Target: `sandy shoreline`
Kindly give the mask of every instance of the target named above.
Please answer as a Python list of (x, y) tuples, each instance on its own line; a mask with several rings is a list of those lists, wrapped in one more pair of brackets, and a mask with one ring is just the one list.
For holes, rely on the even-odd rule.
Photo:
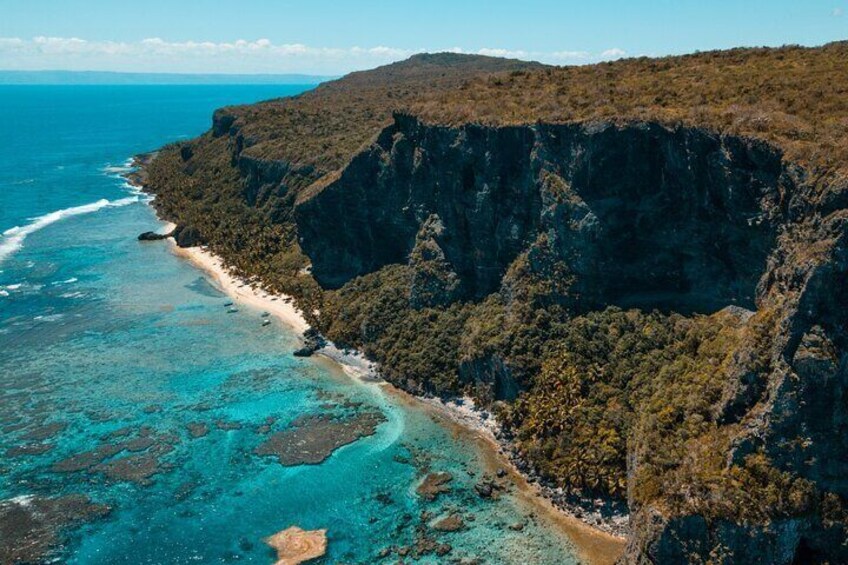
[(490, 469), (502, 469), (506, 471), (510, 480), (516, 487), (516, 494), (523, 503), (533, 508), (540, 517), (561, 531), (569, 538), (582, 561), (595, 565), (615, 564), (624, 551), (625, 539), (607, 532), (576, 517), (554, 504), (542, 491), (538, 485), (532, 483), (515, 466), (504, 450), (504, 446), (498, 438), (500, 425), (490, 413), (477, 409), (472, 399), (468, 398), (446, 401), (436, 398), (418, 397), (390, 386), (392, 394), (418, 409), (424, 409), (441, 420), (444, 426), (453, 426), (456, 432), (477, 443), (483, 453), (487, 456)]
[(235, 305), (247, 305), (259, 310), (266, 311), (296, 331), (301, 334), (310, 327), (300, 313), (294, 306), (291, 298), (283, 295), (271, 295), (259, 289), (253, 287), (230, 274), (223, 264), (222, 260), (212, 253), (199, 247), (185, 248), (178, 247), (173, 240), (169, 238), (168, 242), (174, 254), (190, 262), (213, 278), (217, 285), (223, 291), (232, 299)]
[[(598, 565), (613, 564), (624, 549), (624, 539), (604, 531), (579, 519), (553, 504), (536, 485), (531, 484), (504, 452), (502, 443), (497, 439), (499, 426), (493, 416), (482, 414), (469, 398), (460, 402), (445, 402), (435, 398), (420, 398), (409, 394), (384, 381), (380, 381), (386, 392), (415, 408), (425, 410), (473, 441), (485, 452), (492, 465), (506, 469), (524, 503), (533, 507), (551, 523), (561, 530), (571, 541), (583, 561)], [(231, 274), (220, 257), (201, 247), (179, 248), (171, 237), (166, 242), (175, 255), (188, 261), (203, 272), (238, 305), (244, 305), (269, 313), (299, 334), (311, 327), (294, 306), (292, 298), (285, 295), (273, 295), (251, 285)], [(376, 366), (357, 352), (343, 351), (330, 344), (315, 353), (330, 360), (349, 376), (368, 381), (379, 380)], [(174, 225), (166, 222), (164, 233), (172, 232)]]

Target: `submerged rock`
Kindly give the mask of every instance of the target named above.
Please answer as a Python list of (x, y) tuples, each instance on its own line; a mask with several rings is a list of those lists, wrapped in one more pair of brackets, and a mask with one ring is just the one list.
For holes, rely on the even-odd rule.
[(266, 539), (266, 543), (277, 551), (277, 560), (275, 565), (297, 565), (321, 557), (326, 553), (327, 544), (326, 529), (307, 531), (293, 525)]
[[(179, 438), (170, 434), (155, 434), (151, 429), (144, 427), (138, 430), (138, 436), (115, 443), (105, 442), (92, 449), (72, 455), (53, 464), (50, 469), (55, 473), (72, 473), (76, 472), (101, 473), (112, 480), (135, 482), (144, 485), (150, 484), (150, 477), (162, 471), (159, 458), (172, 451)], [(118, 458), (114, 458), (124, 452), (137, 454)]]
[(291, 424), (290, 428), (274, 434), (256, 448), (255, 453), (259, 455), (275, 455), (282, 465), (290, 466), (309, 464), (319, 464), (329, 457), (336, 449), (362, 438), (374, 434), (378, 425), (386, 419), (381, 413), (372, 411), (360, 413), (348, 418), (336, 418), (329, 416), (307, 416), (299, 418)]
[(61, 432), (64, 431), (67, 426), (64, 422), (54, 422), (47, 424), (41, 425), (32, 429), (21, 435), (21, 439), (37, 441), (41, 442), (48, 439), (51, 439)]
[(200, 422), (191, 422), (187, 424), (187, 428), (190, 436), (194, 439), (200, 438), (206, 436), (209, 432), (209, 427), (206, 423)]
[(434, 500), (441, 494), (449, 492), (451, 490), (448, 484), (453, 480), (453, 476), (449, 472), (428, 473), (416, 490), (417, 494), (423, 498), (430, 501)]
[(32, 455), (41, 455), (53, 449), (55, 445), (47, 443), (40, 443), (36, 444), (29, 444), (13, 447), (6, 450), (6, 457), (16, 457)]
[(150, 485), (150, 478), (160, 471), (158, 458), (153, 455), (134, 455), (120, 458), (105, 464), (97, 467), (96, 469), (108, 477), (113, 480), (133, 482), (143, 485)]
[(453, 532), (461, 530), (465, 527), (463, 520), (458, 514), (451, 514), (450, 516), (444, 517), (438, 520), (432, 525), (433, 529), (444, 532)]

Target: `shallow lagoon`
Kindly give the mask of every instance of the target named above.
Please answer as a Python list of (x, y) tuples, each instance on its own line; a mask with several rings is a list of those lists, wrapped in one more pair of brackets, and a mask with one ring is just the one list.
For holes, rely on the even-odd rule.
[[(491, 458), (461, 434), (375, 384), (354, 381), (328, 360), (293, 358), (297, 337), (276, 322), (262, 328), (260, 313), (247, 309), (227, 314), (226, 299), (199, 271), (173, 256), (163, 242), (140, 244), (134, 236), (159, 225), (149, 207), (141, 201), (68, 217), (28, 235), (22, 247), (0, 263), (0, 472), (0, 499), (81, 494), (111, 508), (108, 514), (67, 528), (61, 561), (72, 563), (272, 562), (273, 553), (261, 540), (291, 525), (328, 529), (328, 553), (322, 562), (371, 563), (386, 546), (411, 546), (422, 537), (453, 548), (445, 558), (428, 552), (422, 563), (476, 557), (487, 563), (569, 563), (573, 553), (561, 531), (533, 514), (533, 509), (509, 493), (495, 501), (479, 499), (472, 487), (491, 468)], [(3, 230), (50, 211), (103, 198), (116, 201), (129, 195), (106, 168), (138, 150), (138, 137), (156, 145), (171, 140), (158, 130), (133, 136), (133, 128), (154, 128), (157, 118), (177, 123), (190, 135), (203, 130), (209, 118), (148, 115), (138, 112), (129, 118), (121, 111), (122, 133), (85, 145), (85, 122), (70, 120), (62, 139), (77, 140), (60, 161), (25, 173), (41, 196), (14, 200), (25, 189), (8, 183), (19, 173), (8, 155), (0, 161)], [(320, 464), (285, 466), (275, 457), (258, 455), (255, 450), (272, 435), (319, 413), (345, 419), (376, 411), (384, 418), (371, 435), (339, 448)], [(450, 491), (427, 502), (415, 490), (428, 472), (450, 472)], [(430, 527), (440, 518), (455, 513), (463, 517), (463, 530), (440, 533)], [(10, 212), (16, 201), (32, 209)]]

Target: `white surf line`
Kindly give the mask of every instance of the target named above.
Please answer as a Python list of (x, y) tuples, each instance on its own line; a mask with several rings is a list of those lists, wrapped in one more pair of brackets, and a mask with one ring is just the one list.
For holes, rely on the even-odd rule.
[(15, 226), (4, 231), (0, 240), (0, 264), (22, 247), (25, 240), (28, 236), (56, 222), (69, 217), (95, 212), (104, 208), (125, 206), (140, 201), (138, 196), (132, 196), (112, 201), (102, 199), (92, 203), (82, 205), (54, 211), (44, 215), (33, 218), (31, 222), (23, 226)]

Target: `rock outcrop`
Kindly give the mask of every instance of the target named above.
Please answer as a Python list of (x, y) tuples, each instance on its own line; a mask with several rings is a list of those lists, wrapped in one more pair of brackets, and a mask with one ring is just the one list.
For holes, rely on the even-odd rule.
[(174, 238), (178, 246), (184, 248), (202, 245), (204, 241), (202, 236), (199, 230), (193, 226), (178, 225), (170, 235)]
[(173, 235), (171, 233), (163, 234), (151, 231), (141, 233), (138, 237), (138, 241), (155, 241), (167, 239)]
[(326, 553), (327, 543), (326, 529), (307, 531), (296, 526), (292, 526), (273, 535), (266, 539), (266, 543), (277, 551), (277, 560), (274, 565), (296, 565), (322, 557)]

